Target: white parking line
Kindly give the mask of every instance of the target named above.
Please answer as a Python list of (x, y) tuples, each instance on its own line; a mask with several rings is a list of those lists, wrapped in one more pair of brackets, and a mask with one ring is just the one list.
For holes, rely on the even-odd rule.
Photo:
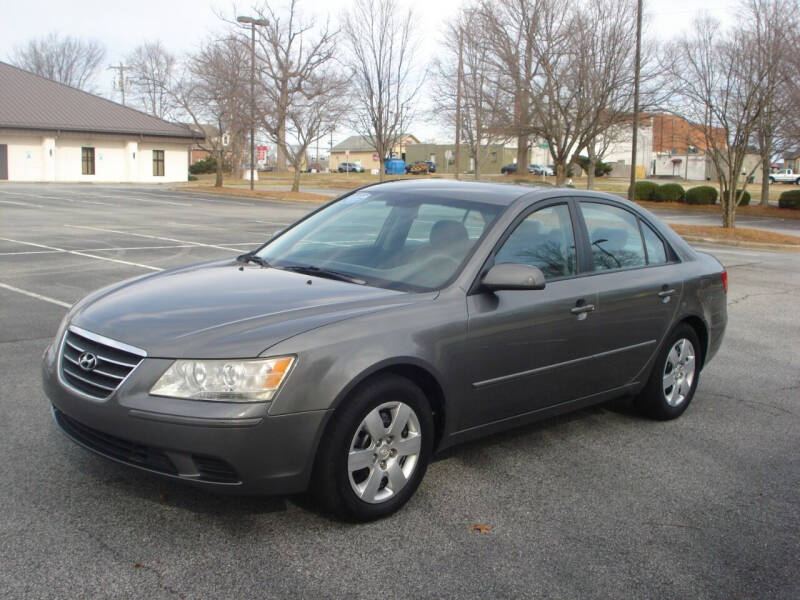
[[(67, 190), (62, 190), (61, 193), (84, 197), (99, 198), (122, 201), (138, 201), (148, 203), (152, 203), (186, 207), (192, 204), (188, 202), (174, 202), (166, 200), (156, 200), (143, 198), (136, 196), (131, 196), (121, 193), (114, 195), (94, 193), (94, 191), (78, 192)], [(64, 198), (72, 203), (75, 200)]]
[(15, 205), (26, 207), (45, 208), (43, 207), (45, 206), (31, 203), (16, 202), (12, 201), (0, 200), (0, 203), (4, 204)]
[(239, 250), (231, 247), (203, 243), (186, 240), (156, 236), (148, 234), (143, 234), (126, 231), (97, 227), (65, 224), (66, 227), (83, 229), (121, 234), (151, 239), (174, 242), (182, 244), (186, 244), (203, 247), (208, 247), (235, 252), (239, 252)]
[(188, 192), (185, 194), (177, 195), (173, 194), (151, 193), (136, 190), (138, 191), (136, 193), (158, 198), (167, 197), (181, 199), (183, 198), (188, 199), (213, 203), (234, 204), (244, 206), (255, 206), (254, 202), (244, 202), (226, 199), (209, 198), (196, 192)]
[(71, 304), (46, 296), (11, 286), (0, 282), (0, 288), (6, 289), (18, 293), (67, 308), (71, 308)]
[(56, 251), (95, 259), (138, 267), (155, 271), (162, 271), (163, 269), (158, 267), (106, 257), (91, 254), (79, 251), (60, 248), (41, 244), (0, 237), (0, 240), (6, 241), (19, 244), (43, 248)]
[(62, 200), (68, 202), (74, 202), (74, 200), (69, 198), (65, 198), (57, 196), (48, 196), (36, 194), (27, 193), (23, 192), (12, 192), (0, 190), (0, 193), (6, 194), (14, 196), (23, 196), (36, 198), (43, 199), (49, 199)]

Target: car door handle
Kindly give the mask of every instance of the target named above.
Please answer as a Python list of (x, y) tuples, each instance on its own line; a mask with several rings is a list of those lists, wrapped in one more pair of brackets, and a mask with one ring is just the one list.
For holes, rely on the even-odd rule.
[(658, 293), (658, 296), (662, 298), (669, 297), (677, 293), (678, 292), (674, 289), (664, 289)]
[(576, 306), (569, 310), (572, 314), (579, 315), (594, 311), (596, 306), (593, 304), (583, 304), (585, 305)]

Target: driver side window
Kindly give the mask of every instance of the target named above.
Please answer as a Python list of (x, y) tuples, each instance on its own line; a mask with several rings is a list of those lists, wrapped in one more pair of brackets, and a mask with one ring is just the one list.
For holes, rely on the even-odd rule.
[(547, 207), (531, 213), (520, 223), (508, 238), (495, 256), (495, 264), (504, 263), (525, 264), (538, 267), (544, 274), (547, 280), (576, 275), (576, 246), (569, 209), (566, 203)]

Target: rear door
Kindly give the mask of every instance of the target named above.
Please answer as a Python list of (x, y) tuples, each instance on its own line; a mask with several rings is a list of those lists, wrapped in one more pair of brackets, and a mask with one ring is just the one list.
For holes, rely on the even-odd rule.
[(598, 304), (592, 316), (593, 335), (590, 345), (598, 370), (585, 375), (599, 378), (590, 384), (596, 390), (617, 388), (641, 378), (641, 372), (670, 327), (681, 297), (682, 283), (676, 268), (677, 258), (656, 231), (632, 211), (611, 201), (586, 199), (578, 202), (588, 248), (590, 274), (586, 278), (598, 295)]
[(464, 376), (469, 378), (471, 389), (459, 428), (463, 429), (527, 413), (576, 398), (584, 394), (583, 376), (595, 366), (584, 360), (591, 337), (592, 308), (597, 300), (587, 278), (579, 277), (576, 235), (581, 236), (573, 224), (575, 206), (566, 199), (557, 199), (525, 213), (513, 224), (484, 267), (484, 272), (495, 263), (523, 263), (539, 267), (546, 276), (546, 288), (541, 290), (497, 291), (476, 290), (467, 297), (469, 351), (464, 366)]

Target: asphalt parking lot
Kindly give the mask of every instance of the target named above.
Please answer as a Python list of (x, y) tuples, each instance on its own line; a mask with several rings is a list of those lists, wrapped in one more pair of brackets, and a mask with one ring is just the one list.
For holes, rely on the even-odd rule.
[[(721, 351), (703, 373), (694, 401), (682, 418), (667, 424), (640, 419), (621, 403), (593, 408), (451, 449), (432, 464), (419, 490), (405, 509), (387, 520), (363, 525), (340, 524), (316, 513), (302, 498), (244, 498), (216, 496), (103, 460), (66, 439), (54, 425), (40, 384), (39, 361), (67, 307), (95, 288), (150, 271), (246, 252), (312, 207), (215, 197), (154, 186), (0, 185), (0, 596), (12, 598), (453, 598), (799, 598), (800, 594), (800, 327), (796, 306), (800, 285), (800, 255), (721, 247), (710, 249), (729, 269), (729, 327)], [(468, 530), (475, 523), (492, 526), (488, 534)]]

